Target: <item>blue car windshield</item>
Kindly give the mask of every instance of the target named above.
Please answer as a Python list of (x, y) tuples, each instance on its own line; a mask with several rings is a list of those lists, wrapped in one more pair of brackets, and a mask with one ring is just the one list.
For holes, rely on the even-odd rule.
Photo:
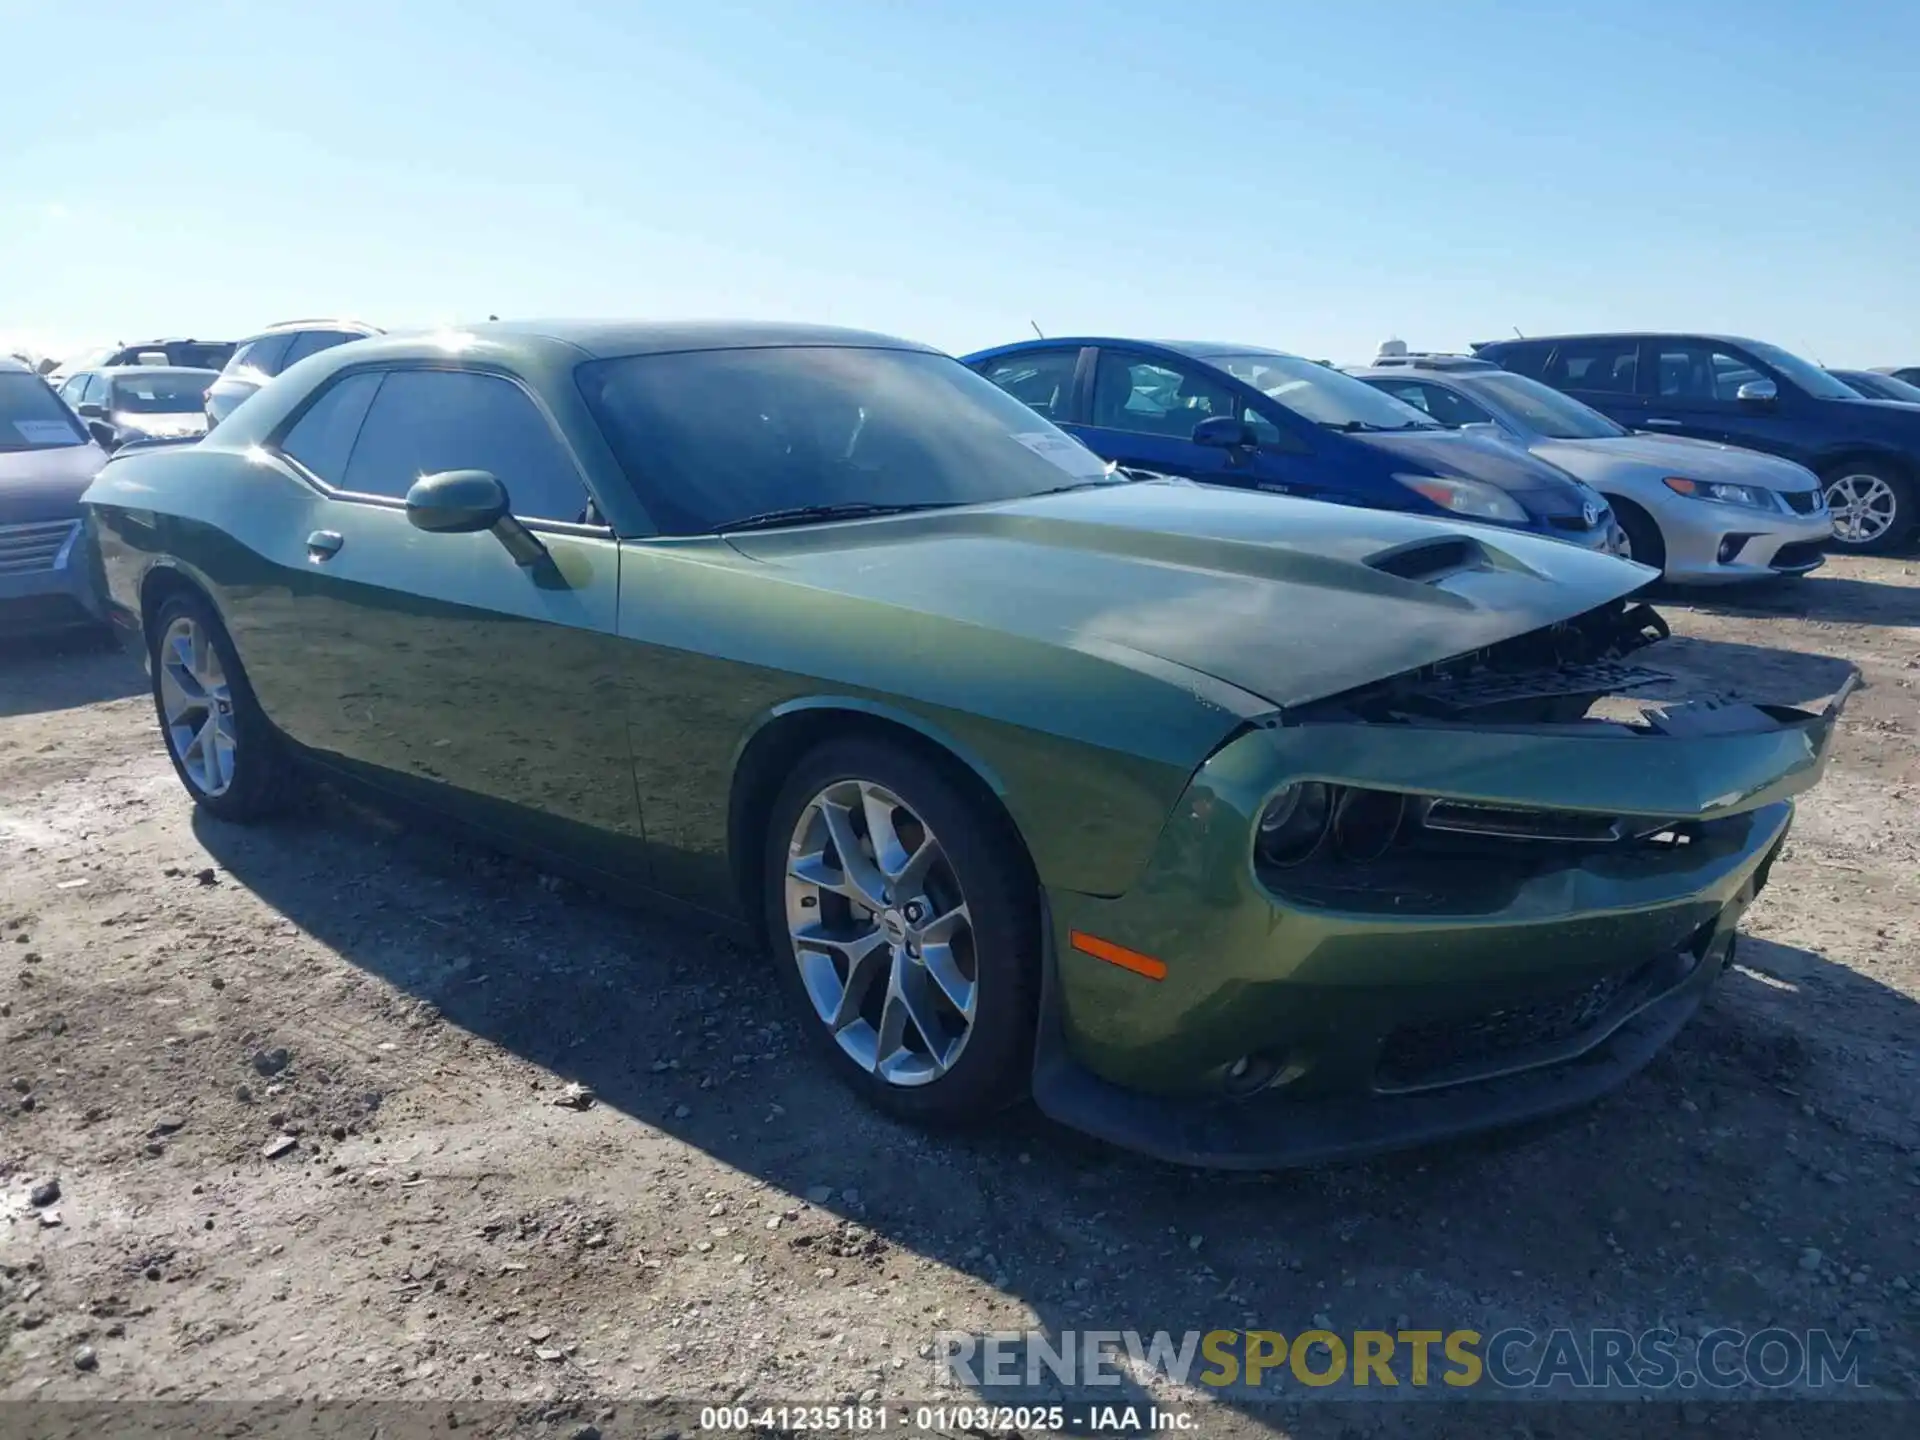
[(1436, 430), (1445, 428), (1414, 408), (1342, 372), (1303, 358), (1271, 352), (1234, 352), (1200, 357), (1256, 389), (1278, 404), (1310, 422), (1336, 430), (1360, 432), (1375, 431)]
[(1861, 399), (1859, 393), (1821, 368), (1802, 358), (1770, 344), (1759, 342), (1747, 342), (1747, 346), (1755, 356), (1787, 378), (1811, 396), (1824, 399)]

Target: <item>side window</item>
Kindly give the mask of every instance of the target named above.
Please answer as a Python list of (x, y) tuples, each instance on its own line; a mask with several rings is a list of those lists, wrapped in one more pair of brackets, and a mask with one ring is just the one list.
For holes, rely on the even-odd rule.
[(1558, 388), (1594, 392), (1630, 394), (1635, 390), (1639, 342), (1632, 339), (1595, 339), (1563, 342), (1558, 346), (1544, 376), (1546, 382)]
[(281, 372), (310, 355), (357, 337), (350, 333), (334, 330), (312, 330), (297, 333), (282, 359), (279, 368)]
[(493, 473), (507, 489), (516, 517), (577, 522), (587, 513), (588, 496), (573, 464), (538, 407), (519, 387), (504, 378), (464, 370), (395, 370), (387, 373), (366, 415), (348, 465), (343, 488), (360, 493), (401, 498), (421, 476), (452, 470), (477, 469)]
[(1748, 360), (1703, 342), (1661, 342), (1656, 349), (1657, 394), (1665, 398), (1699, 401), (1736, 401), (1740, 385), (1766, 377)]
[(1222, 414), (1248, 418), (1235, 393), (1217, 377), (1200, 368), (1118, 352), (1102, 351), (1096, 372), (1092, 422), (1095, 426), (1188, 440), (1198, 422)]
[(1074, 383), (1080, 352), (1076, 347), (1062, 350), (1024, 352), (995, 359), (986, 363), (979, 371), (986, 379), (1050, 420), (1064, 422), (1071, 418)]
[(78, 405), (90, 376), (83, 372), (69, 377), (63, 384), (60, 391), (61, 397), (70, 405)]
[(237, 369), (244, 365), (270, 377), (278, 375), (283, 367), (283, 359), (294, 337), (287, 332), (259, 337), (242, 348), (236, 355), (231, 368)]
[(278, 448), (322, 481), (336, 488), (345, 488), (345, 479), (354, 444), (382, 378), (378, 372), (361, 372), (336, 379), (304, 411), (280, 441)]
[(84, 387), (80, 396), (80, 401), (102, 404), (106, 403), (109, 384), (107, 377), (99, 373), (87, 375)]
[(1457, 428), (1466, 424), (1491, 423), (1494, 418), (1480, 406), (1449, 388), (1431, 384), (1424, 384), (1419, 387), (1424, 395), (1425, 403), (1417, 406), (1431, 415), (1434, 419), (1451, 428)]
[(1397, 399), (1425, 413), (1432, 413), (1426, 397), (1426, 387), (1417, 382), (1401, 380), (1369, 380), (1368, 383)]
[(1489, 351), (1487, 355), (1503, 368), (1536, 379), (1544, 379), (1545, 365), (1552, 348), (1550, 344), (1539, 342), (1502, 342), (1496, 351)]

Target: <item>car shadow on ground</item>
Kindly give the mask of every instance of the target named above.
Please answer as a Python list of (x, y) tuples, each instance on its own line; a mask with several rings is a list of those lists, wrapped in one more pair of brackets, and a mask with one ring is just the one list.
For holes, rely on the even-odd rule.
[[(1261, 1176), (1190, 1172), (1133, 1157), (1019, 1112), (978, 1131), (926, 1134), (855, 1103), (815, 1055), (776, 987), (768, 957), (674, 919), (616, 905), (429, 829), (403, 827), (325, 792), (309, 815), (246, 831), (197, 814), (195, 833), (229, 876), (354, 965), (433, 1007), (442, 1021), (504, 1048), (625, 1114), (796, 1196), (831, 1187), (834, 1209), (878, 1239), (869, 1266), (897, 1247), (976, 1277), (1030, 1310), (1050, 1340), (1089, 1330), (1332, 1329), (1496, 1331), (1507, 1325), (1673, 1326), (1690, 1338), (1708, 1325), (1899, 1329), (1906, 1298), (1885, 1285), (1920, 1267), (1911, 1236), (1888, 1234), (1887, 1217), (1911, 1212), (1920, 1184), (1920, 1118), (1912, 1114), (1914, 1001), (1864, 973), (1811, 952), (1749, 939), (1707, 1008), (1669, 1049), (1610, 1099), (1556, 1121), (1374, 1161)], [(1798, 656), (1815, 667), (1783, 686), (1818, 690), (1834, 660)], [(1266, 1391), (1221, 1396), (1264, 1423)], [(1104, 1404), (1141, 1400), (1126, 1387), (1079, 1393)], [(1045, 1386), (987, 1397), (1011, 1402), (1045, 1393)], [(1307, 1393), (1282, 1374), (1280, 1398)], [(1535, 1434), (1559, 1433), (1530, 1411)]]
[(1811, 575), (1725, 588), (1663, 586), (1653, 595), (1656, 605), (1683, 606), (1706, 613), (1740, 617), (1780, 616), (1788, 618), (1897, 627), (1920, 625), (1920, 589), (1816, 572)]
[(138, 656), (122, 649), (110, 633), (103, 630), (76, 630), (49, 635), (0, 639), (0, 718), (70, 709), (146, 693), (149, 685)]

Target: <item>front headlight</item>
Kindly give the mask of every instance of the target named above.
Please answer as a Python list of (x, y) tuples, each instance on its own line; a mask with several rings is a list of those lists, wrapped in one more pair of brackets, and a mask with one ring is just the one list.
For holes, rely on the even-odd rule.
[(1304, 861), (1317, 851), (1328, 828), (1334, 797), (1330, 787), (1320, 782), (1305, 782), (1287, 785), (1269, 801), (1259, 818), (1256, 845), (1260, 860), (1277, 867), (1287, 867)]
[(1692, 498), (1766, 510), (1774, 510), (1778, 508), (1772, 491), (1761, 487), (1723, 482), (1702, 482), (1682, 477), (1665, 477), (1663, 483), (1675, 493)]
[(1526, 511), (1506, 492), (1491, 484), (1467, 478), (1396, 474), (1394, 480), (1444, 509), (1464, 517), (1514, 524), (1524, 524), (1529, 518)]

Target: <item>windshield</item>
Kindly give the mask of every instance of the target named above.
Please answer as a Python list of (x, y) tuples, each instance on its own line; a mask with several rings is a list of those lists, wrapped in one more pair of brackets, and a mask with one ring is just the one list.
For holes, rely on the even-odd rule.
[(1444, 428), (1412, 407), (1344, 373), (1302, 358), (1272, 353), (1232, 353), (1202, 357), (1260, 391), (1279, 404), (1310, 422), (1336, 429), (1367, 430), (1439, 429)]
[(71, 412), (50, 387), (37, 376), (20, 372), (0, 372), (0, 451), (10, 452), (72, 446), (86, 443), (87, 435)]
[(1083, 445), (950, 357), (922, 352), (842, 347), (782, 347), (673, 353), (589, 362), (575, 372), (586, 403), (662, 534), (705, 534), (767, 512), (815, 506), (872, 505), (910, 507), (998, 502), (1079, 485), (1127, 483)]
[(1540, 435), (1556, 439), (1613, 438), (1628, 435), (1630, 431), (1589, 406), (1549, 386), (1517, 374), (1488, 372), (1454, 377), (1470, 393), (1479, 392)]
[(152, 414), (191, 413), (203, 410), (205, 391), (218, 376), (213, 371), (156, 371), (150, 374), (117, 377), (113, 382), (110, 409), (117, 413)]
[(1746, 342), (1746, 347), (1758, 358), (1813, 397), (1828, 399), (1863, 399), (1859, 393), (1821, 368), (1791, 353), (1769, 344), (1757, 342)]

